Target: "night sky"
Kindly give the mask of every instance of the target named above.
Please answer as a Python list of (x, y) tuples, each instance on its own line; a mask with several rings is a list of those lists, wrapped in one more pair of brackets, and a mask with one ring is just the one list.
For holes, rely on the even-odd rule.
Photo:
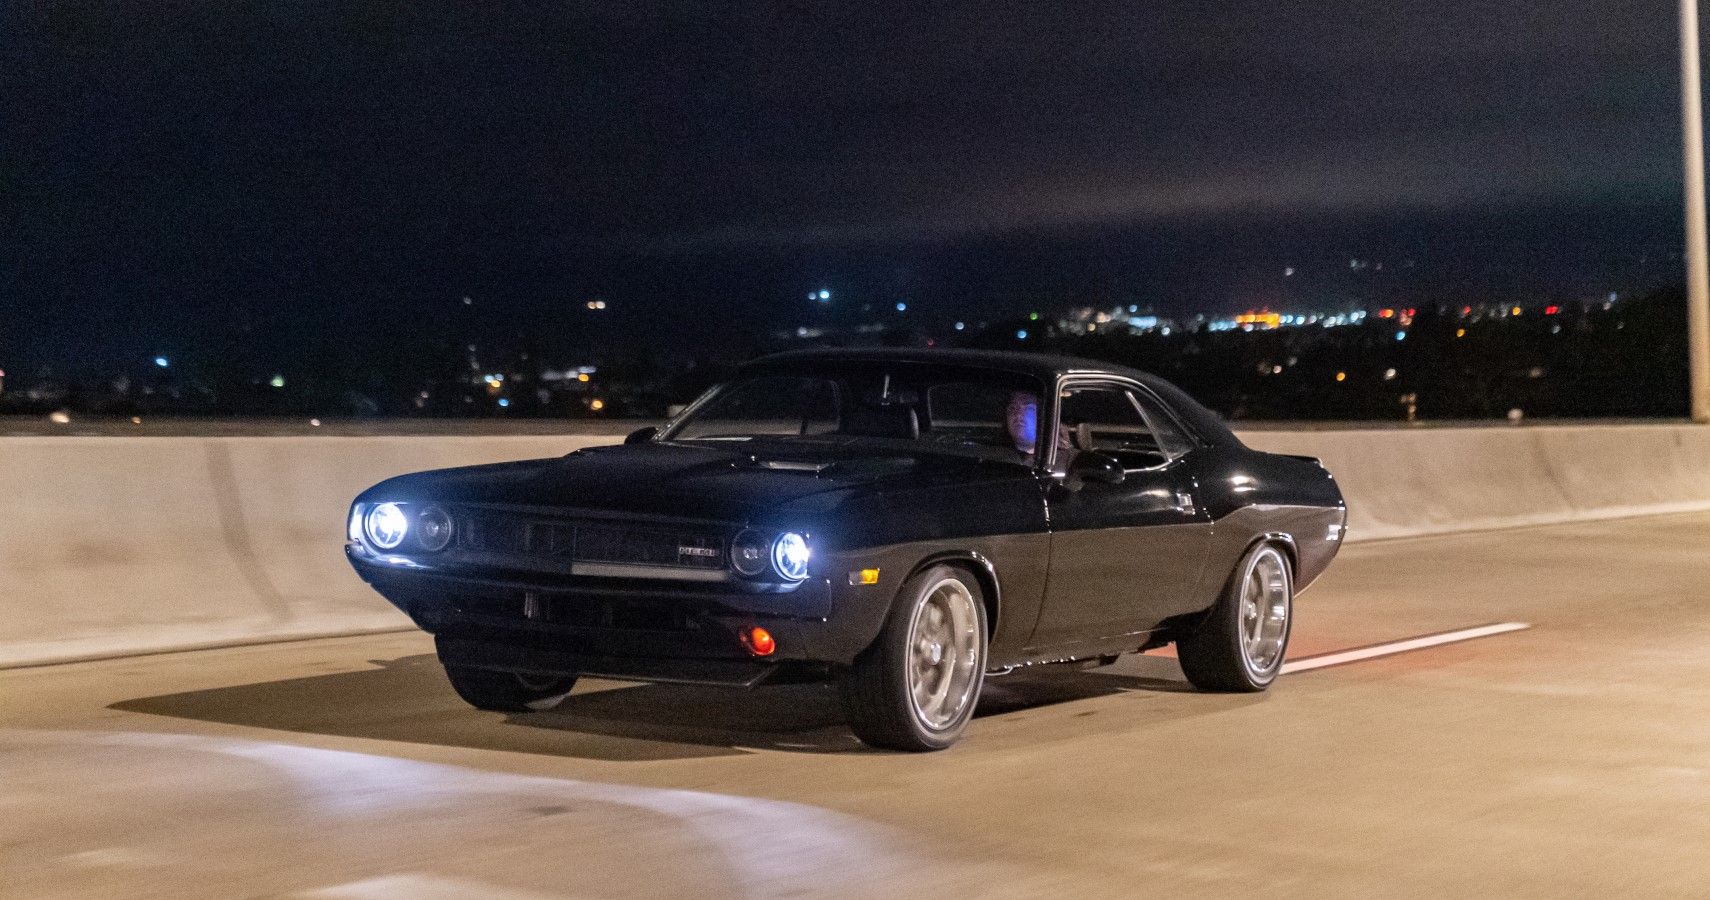
[[(339, 343), (373, 349), (416, 338), (447, 316), (469, 315), (484, 335), (544, 330), (585, 348), (639, 334), (668, 343), (801, 318), (804, 292), (823, 285), (871, 303), (906, 297), (922, 316), (1000, 315), (1042, 296), (1134, 297), (1170, 314), (1274, 299), (1282, 263), (1329, 266), (1352, 255), (1418, 259), (1422, 291), (1592, 291), (1624, 281), (1675, 278), (1680, 178), (1675, 4), (1669, 0), (1365, 2), (801, 3), (45, 3), (21, 1), (0, 9), (0, 367), (121, 365), (162, 353), (263, 357)], [(589, 323), (584, 300), (609, 298), (609, 319)]]

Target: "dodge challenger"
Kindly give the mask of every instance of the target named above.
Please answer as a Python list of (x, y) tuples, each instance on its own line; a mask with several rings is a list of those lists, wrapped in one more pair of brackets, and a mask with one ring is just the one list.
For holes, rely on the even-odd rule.
[(792, 352), (750, 362), (661, 427), (638, 429), (619, 444), (545, 459), (414, 473), (386, 480), (356, 497), (348, 518), (346, 554), (360, 576), (430, 634), (454, 691), (476, 708), (515, 712), (548, 709), (567, 696), (579, 676), (737, 686), (800, 680), (834, 681), (853, 732), (870, 746), (915, 751), (946, 748), (965, 732), (987, 677), (1030, 665), (1078, 661), (1094, 665), (1172, 642), (1187, 680), (1208, 691), (1262, 691), (1277, 677), (1288, 646), (1294, 596), (1325, 571), (1345, 537), (1346, 509), (1336, 482), (1317, 460), (1250, 450), (1214, 415), (1169, 383), (1139, 371), (1078, 359), (1005, 352), (875, 349)]

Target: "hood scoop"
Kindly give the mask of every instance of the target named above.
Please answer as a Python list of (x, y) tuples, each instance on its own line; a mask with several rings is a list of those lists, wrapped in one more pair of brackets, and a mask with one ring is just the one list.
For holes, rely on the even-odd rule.
[(798, 472), (810, 474), (817, 474), (835, 466), (833, 462), (779, 459), (769, 460), (763, 460), (755, 459), (753, 465), (759, 468), (777, 471)]

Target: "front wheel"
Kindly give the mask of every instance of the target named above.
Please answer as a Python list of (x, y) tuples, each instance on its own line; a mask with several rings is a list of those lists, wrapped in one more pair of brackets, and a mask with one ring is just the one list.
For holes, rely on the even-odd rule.
[(1280, 672), (1291, 629), (1293, 586), (1291, 569), (1287, 556), (1276, 545), (1265, 543), (1254, 546), (1237, 565), (1221, 598), (1200, 624), (1177, 641), (1177, 656), (1185, 675), (1194, 686), (1206, 691), (1255, 692), (1266, 689)]
[(948, 566), (935, 566), (918, 573), (905, 582), (876, 642), (860, 656), (840, 681), (843, 703), (852, 731), (864, 742), (875, 747), (917, 752), (944, 749), (959, 739), (974, 711), (983, 683), (987, 652), (985, 607), (979, 584), (967, 572)]
[(457, 694), (470, 705), (483, 710), (515, 713), (548, 710), (558, 705), (572, 691), (577, 676), (532, 676), (509, 672), (495, 671), (448, 664), (444, 666), (447, 677)]

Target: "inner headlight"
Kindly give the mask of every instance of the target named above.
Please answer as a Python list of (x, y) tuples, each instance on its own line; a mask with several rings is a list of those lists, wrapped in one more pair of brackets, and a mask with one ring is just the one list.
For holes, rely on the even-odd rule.
[(367, 538), (375, 547), (384, 550), (396, 549), (402, 542), (408, 530), (408, 518), (396, 503), (382, 503), (373, 507), (367, 514), (365, 520), (365, 530)]
[(453, 536), (453, 519), (445, 509), (436, 505), (427, 505), (415, 514), (415, 540), (426, 552), (438, 552), (448, 546)]
[(740, 574), (747, 577), (757, 577), (765, 573), (769, 560), (771, 548), (765, 536), (755, 530), (744, 530), (733, 539), (731, 547), (731, 565)]
[(779, 576), (786, 580), (795, 582), (807, 579), (810, 551), (804, 536), (794, 532), (784, 532), (775, 539), (771, 552), (773, 568)]

